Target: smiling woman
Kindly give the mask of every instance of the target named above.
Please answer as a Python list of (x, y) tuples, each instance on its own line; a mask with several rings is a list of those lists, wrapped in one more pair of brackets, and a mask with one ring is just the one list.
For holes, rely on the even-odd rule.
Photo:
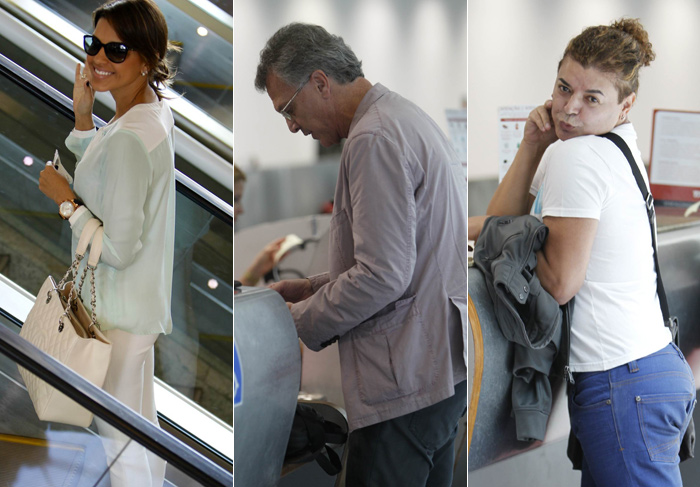
[[(170, 312), (174, 248), (175, 193), (172, 113), (161, 92), (173, 76), (165, 59), (169, 46), (167, 25), (161, 12), (152, 0), (117, 0), (106, 3), (94, 12), (94, 33), (83, 38), (86, 56), (85, 70), (76, 65), (73, 99), (75, 127), (66, 140), (66, 145), (78, 158), (73, 187), (50, 165), (41, 172), (40, 189), (59, 205), (61, 216), (70, 222), (74, 245), (87, 221), (97, 217), (104, 226), (104, 248), (95, 277), (98, 291), (96, 313), (101, 329), (114, 346), (104, 385), (105, 390), (155, 424), (157, 419), (154, 395), (154, 343), (161, 333), (171, 333), (172, 323)], [(110, 467), (111, 486), (136, 485), (152, 487), (164, 485), (165, 463), (103, 421), (95, 419)], [(115, 117), (97, 132), (93, 124), (92, 109), (96, 91), (109, 91), (116, 104)], [(83, 302), (91, 302), (83, 292)]]
[[(92, 36), (86, 36), (84, 45), (86, 52), (87, 81), (95, 91), (109, 91), (114, 98), (117, 106), (116, 119), (136, 104), (163, 98), (163, 89), (169, 85), (174, 75), (166, 59), (168, 51), (179, 50), (167, 40), (167, 25), (163, 16), (153, 16), (150, 11), (157, 7), (151, 2), (122, 2), (110, 2), (111, 7), (98, 9), (94, 14), (93, 19), (95, 29)], [(133, 5), (130, 12), (118, 7), (121, 3)]]
[[(149, 87), (145, 77), (149, 70), (145, 60), (138, 51), (125, 45), (110, 22), (101, 17), (96, 23), (95, 29), (90, 46), (91, 50), (87, 51), (86, 66), (88, 70), (86, 86), (89, 82), (91, 88), (99, 92), (109, 91), (116, 103), (116, 118), (120, 117), (133, 106), (139, 103), (153, 102), (157, 100), (156, 92)], [(125, 49), (118, 51), (124, 55), (118, 63), (112, 55), (108, 55), (108, 47), (122, 45)], [(98, 44), (104, 48), (98, 49)]]

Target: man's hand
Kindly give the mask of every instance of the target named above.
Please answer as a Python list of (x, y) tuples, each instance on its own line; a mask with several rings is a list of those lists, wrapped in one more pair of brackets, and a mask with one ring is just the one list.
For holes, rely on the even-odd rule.
[(296, 303), (304, 300), (313, 295), (313, 291), (311, 283), (308, 279), (293, 279), (289, 280), (284, 280), (270, 285), (269, 288), (277, 292), (289, 303)]

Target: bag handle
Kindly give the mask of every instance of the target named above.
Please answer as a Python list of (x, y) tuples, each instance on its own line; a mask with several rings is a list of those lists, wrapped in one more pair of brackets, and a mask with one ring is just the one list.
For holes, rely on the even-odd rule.
[[(77, 276), (78, 269), (88, 247), (96, 231), (101, 225), (101, 221), (95, 218), (91, 218), (84, 226), (80, 236), (76, 250), (75, 257), (71, 265), (57, 285), (57, 289), (62, 289), (71, 276), (74, 280)], [(47, 296), (47, 302), (51, 299)]]
[(656, 219), (653, 196), (648, 190), (638, 166), (628, 146), (622, 137), (612, 132), (608, 132), (599, 136), (606, 138), (614, 143), (622, 152), (626, 158), (630, 166), (636, 182), (641, 193), (644, 199), (651, 230), (653, 253), (655, 267), (657, 279), (657, 292), (665, 325), (670, 329), (674, 341), (677, 346), (679, 341), (678, 332), (678, 321), (676, 316), (670, 316), (666, 295), (660, 272), (656, 236)]
[[(70, 267), (57, 286), (58, 289), (62, 289), (69, 277), (72, 275), (74, 284), (68, 297), (66, 305), (67, 307), (65, 315), (67, 317), (68, 310), (73, 304), (74, 300), (79, 299), (81, 294), (83, 285), (88, 271), (90, 272), (91, 296), (91, 323), (88, 330), (95, 336), (93, 329), (96, 325), (99, 329), (96, 316), (96, 301), (95, 272), (102, 250), (104, 229), (100, 220), (92, 218), (85, 225), (83, 229), (77, 246), (75, 259)], [(90, 250), (88, 262), (78, 279), (77, 272), (84, 256), (90, 244)], [(47, 301), (50, 300), (50, 294)]]
[(95, 232), (92, 240), (89, 254), (88, 265), (93, 268), (96, 268), (100, 258), (102, 252), (104, 229), (104, 227), (100, 224)]
[(96, 317), (96, 299), (95, 276), (95, 272), (102, 250), (104, 228), (101, 224), (96, 231), (91, 246), (88, 262), (86, 269), (90, 269), (91, 299), (91, 319), (90, 332), (94, 334), (92, 328), (96, 326), (99, 328)]
[(86, 251), (96, 232), (101, 225), (101, 221), (95, 218), (91, 218), (85, 225), (82, 231), (76, 250), (76, 258), (80, 257), (80, 258), (84, 257)]

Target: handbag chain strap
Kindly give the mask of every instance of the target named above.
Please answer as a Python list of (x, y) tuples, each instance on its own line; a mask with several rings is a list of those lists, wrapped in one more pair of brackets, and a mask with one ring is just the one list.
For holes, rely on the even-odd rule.
[[(83, 285), (89, 271), (90, 272), (91, 312), (91, 323), (88, 330), (94, 335), (93, 327), (98, 326), (96, 315), (96, 302), (95, 271), (102, 251), (103, 233), (104, 229), (99, 220), (93, 218), (87, 222), (81, 234), (76, 251), (75, 258), (67, 271), (57, 285), (57, 291), (64, 288), (66, 284), (70, 281), (74, 283), (68, 295), (66, 306), (66, 310), (59, 320), (62, 328), (64, 318), (69, 319), (68, 314), (76, 299), (80, 297)], [(91, 245), (88, 262), (78, 278), (78, 270), (90, 243)], [(47, 297), (47, 304), (51, 298), (51, 289)]]
[(606, 138), (614, 143), (622, 152), (626, 158), (629, 164), (639, 189), (644, 199), (650, 225), (655, 268), (657, 279), (657, 292), (665, 325), (670, 329), (674, 340), (677, 346), (679, 341), (678, 332), (678, 321), (676, 316), (670, 316), (666, 295), (662, 280), (659, 266), (656, 233), (656, 217), (653, 197), (648, 190), (642, 175), (629, 147), (620, 135), (610, 132), (599, 136)]

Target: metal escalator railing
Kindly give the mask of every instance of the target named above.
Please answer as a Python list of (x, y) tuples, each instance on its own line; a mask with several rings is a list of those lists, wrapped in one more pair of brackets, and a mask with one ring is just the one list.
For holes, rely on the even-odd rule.
[[(166, 461), (193, 480), (205, 486), (217, 486), (228, 487), (233, 485), (233, 475), (226, 471), (145, 419), (106, 393), (54, 359), (24, 340), (5, 326), (0, 326), (0, 352), (22, 367), (28, 370), (131, 438)], [(19, 320), (0, 309), (0, 317), (17, 324)]]
[[(159, 422), (162, 428), (227, 471), (233, 471), (233, 430), (206, 411), (181, 396), (161, 380), (155, 378), (155, 391)], [(33, 296), (0, 274), (0, 327), (4, 326), (1, 321), (7, 320), (13, 327), (15, 333), (19, 333), (20, 328), (34, 302)], [(3, 429), (0, 420), (0, 436), (8, 434)], [(0, 381), (0, 398), (7, 391), (2, 391), (2, 384)], [(0, 461), (0, 481), (3, 477), (2, 466)], [(0, 378), (3, 374), (2, 366), (0, 362)]]

